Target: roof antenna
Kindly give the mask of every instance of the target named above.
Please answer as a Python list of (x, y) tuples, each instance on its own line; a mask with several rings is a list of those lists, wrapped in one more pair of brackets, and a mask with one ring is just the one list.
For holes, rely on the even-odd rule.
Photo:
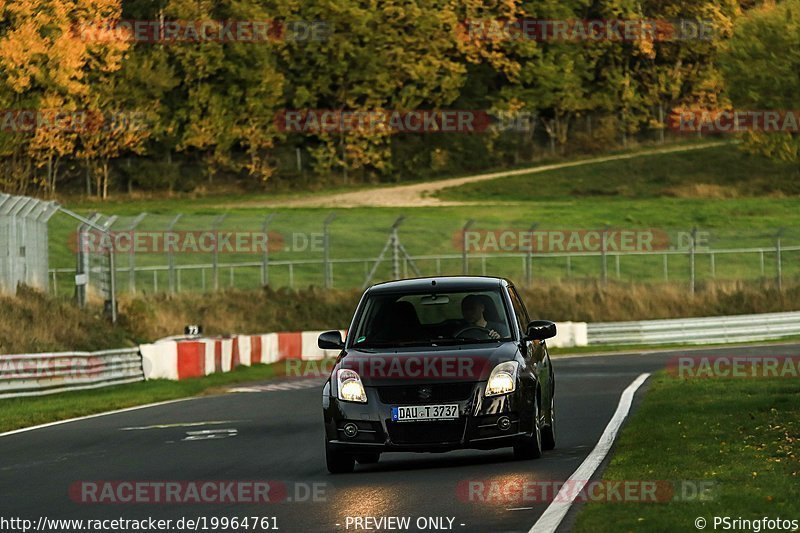
[(432, 280), (431, 283), (434, 287), (436, 284), (436, 280)]

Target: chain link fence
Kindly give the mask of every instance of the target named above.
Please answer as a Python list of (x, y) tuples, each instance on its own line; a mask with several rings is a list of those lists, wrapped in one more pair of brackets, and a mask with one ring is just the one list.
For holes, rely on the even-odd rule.
[(704, 280), (774, 280), (779, 284), (800, 278), (800, 228), (772, 228), (737, 230), (731, 228), (551, 227), (541, 223), (520, 221), (510, 224), (496, 215), (461, 221), (445, 212), (440, 216), (309, 210), (296, 212), (265, 212), (195, 215), (140, 214), (115, 217), (90, 216), (91, 225), (59, 224), (54, 264), (50, 271), (52, 292), (63, 294), (74, 292), (76, 270), (89, 291), (109, 300), (109, 292), (150, 293), (221, 290), (227, 288), (252, 289), (267, 285), (274, 287), (318, 287), (352, 289), (387, 280), (419, 276), (469, 274), (507, 277), (522, 285), (534, 285), (543, 281), (586, 280), (641, 282), (671, 282), (683, 284), (691, 290)]
[(15, 294), (20, 283), (48, 291), (49, 272), (48, 253), (48, 221), (59, 207), (53, 202), (47, 202), (27, 197), (0, 194), (0, 248), (3, 252), (0, 262), (0, 293)]

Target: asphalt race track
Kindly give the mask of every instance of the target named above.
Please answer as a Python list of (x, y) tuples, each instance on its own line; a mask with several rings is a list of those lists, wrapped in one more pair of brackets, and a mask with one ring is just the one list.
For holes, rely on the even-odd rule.
[[(411, 517), (411, 531), (417, 531), (416, 520), (421, 517), (444, 518), (443, 527), (428, 530), (481, 531), (529, 531), (548, 503), (473, 502), (461, 490), (468, 481), (566, 481), (595, 445), (616, 408), (623, 390), (641, 373), (657, 371), (681, 351), (651, 354), (556, 358), (557, 448), (537, 460), (515, 461), (510, 449), (491, 451), (460, 451), (443, 454), (385, 454), (376, 465), (357, 465), (355, 474), (328, 475), (324, 462), (320, 380), (286, 387), (253, 387), (254, 392), (240, 392), (200, 398), (72, 422), (0, 437), (0, 515), (37, 520), (41, 518), (110, 519), (229, 517), (275, 517), (280, 531), (360, 531), (346, 517)], [(107, 481), (151, 481), (268, 480), (273, 487), (286, 487), (280, 503), (221, 504), (79, 503), (80, 497), (69, 491), (76, 482)], [(797, 354), (797, 345), (766, 346), (693, 350), (692, 354), (759, 355)], [(559, 529), (567, 532), (576, 515), (574, 506)], [(647, 389), (647, 382), (635, 396), (633, 413)], [(316, 498), (308, 492), (316, 488)]]

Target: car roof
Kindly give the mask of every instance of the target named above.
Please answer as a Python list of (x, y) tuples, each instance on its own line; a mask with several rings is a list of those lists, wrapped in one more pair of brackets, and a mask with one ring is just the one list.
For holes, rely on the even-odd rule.
[(432, 277), (416, 278), (385, 282), (374, 285), (368, 289), (368, 293), (385, 293), (431, 291), (470, 290), (487, 290), (513, 284), (505, 278), (477, 276), (438, 276)]

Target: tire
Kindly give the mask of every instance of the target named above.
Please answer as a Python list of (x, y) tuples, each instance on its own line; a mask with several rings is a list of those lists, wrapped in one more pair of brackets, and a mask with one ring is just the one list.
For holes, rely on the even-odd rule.
[(356, 461), (360, 464), (374, 464), (379, 462), (380, 457), (380, 453), (367, 453), (365, 454), (360, 454), (355, 457)]
[(354, 471), (355, 463), (355, 456), (333, 450), (326, 441), (326, 464), (328, 471), (332, 474), (351, 473)]
[(539, 410), (538, 403), (535, 403), (534, 420), (534, 429), (532, 437), (526, 436), (518, 438), (517, 442), (513, 445), (514, 454), (517, 459), (537, 459), (541, 457), (542, 453), (542, 433), (539, 421)]
[(542, 450), (553, 450), (556, 445), (556, 418), (554, 406), (554, 399), (551, 392), (551, 400), (549, 422), (541, 429), (542, 441)]

